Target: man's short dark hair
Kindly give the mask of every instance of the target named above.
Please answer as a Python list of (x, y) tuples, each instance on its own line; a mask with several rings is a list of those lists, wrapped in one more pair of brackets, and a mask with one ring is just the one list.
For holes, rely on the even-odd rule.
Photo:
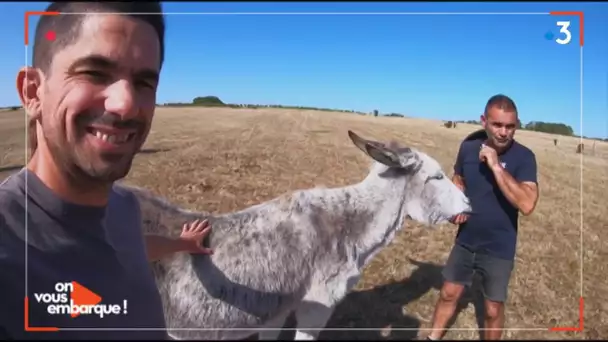
[[(79, 36), (80, 30), (85, 16), (77, 14), (42, 15), (37, 25), (34, 42), (33, 53), (33, 66), (40, 69), (47, 74), (55, 54), (76, 41)], [(72, 13), (79, 13), (96, 12), (124, 14), (132, 18), (142, 20), (153, 27), (158, 36), (161, 52), (159, 69), (162, 65), (164, 60), (164, 45), (165, 23), (160, 2), (156, 1), (146, 2), (52, 2), (45, 10), (49, 12)], [(46, 33), (53, 30), (56, 34), (56, 40), (50, 41), (45, 38)], [(149, 14), (133, 14), (135, 13), (151, 13)]]
[(517, 114), (517, 108), (513, 100), (509, 97), (503, 94), (498, 94), (491, 97), (488, 101), (485, 107), (484, 114), (487, 117), (488, 112), (490, 108), (497, 108), (502, 110), (506, 112), (512, 112)]

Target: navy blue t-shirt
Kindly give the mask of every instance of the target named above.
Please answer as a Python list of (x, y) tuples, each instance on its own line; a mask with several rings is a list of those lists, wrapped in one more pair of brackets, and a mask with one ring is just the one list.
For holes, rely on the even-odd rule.
[[(167, 339), (162, 303), (147, 259), (141, 228), (139, 206), (133, 194), (117, 189), (113, 190), (107, 207), (90, 207), (69, 203), (56, 196), (33, 172), (23, 169), (0, 183), (0, 339)], [(71, 317), (69, 313), (70, 297), (78, 304), (82, 302), (77, 292), (69, 293), (73, 287), (82, 290), (82, 286), (102, 298), (97, 313)], [(58, 332), (24, 332), (25, 314), (26, 279), (29, 327), (60, 327)], [(66, 330), (62, 328), (100, 328), (104, 330)], [(121, 329), (160, 329), (156, 330), (114, 330)], [(69, 288), (71, 282), (79, 283)], [(27, 248), (27, 261), (24, 255)], [(27, 178), (27, 195), (25, 188)]]
[[(466, 222), (459, 226), (456, 242), (480, 253), (485, 253), (503, 259), (513, 260), (515, 256), (517, 237), (519, 210), (509, 202), (500, 189), (491, 170), (485, 162), (480, 161), (479, 156), (481, 145), (485, 139), (482, 135), (470, 140), (466, 140), (461, 144), (454, 167), (454, 172), (464, 178), (465, 194), (469, 197), (473, 211)], [(499, 161), (510, 175), (518, 182), (537, 182), (537, 167), (535, 155), (531, 150), (515, 141), (510, 146), (505, 152), (498, 155)]]

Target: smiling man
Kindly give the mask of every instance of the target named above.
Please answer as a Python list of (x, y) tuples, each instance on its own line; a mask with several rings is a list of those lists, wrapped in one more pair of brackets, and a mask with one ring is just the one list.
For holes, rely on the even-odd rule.
[(484, 339), (500, 339), (504, 323), (504, 308), (515, 257), (519, 214), (530, 215), (535, 209), (539, 194), (537, 183), (537, 167), (535, 155), (532, 151), (515, 140), (514, 136), (519, 124), (517, 107), (512, 99), (505, 95), (500, 94), (491, 97), (487, 102), (481, 118), (483, 129), (472, 134), (462, 142), (455, 162), (453, 182), (462, 189), (471, 201), (473, 212), (471, 216), (459, 215), (453, 218), (453, 223), (459, 225), (456, 242), (448, 258), (443, 274), (445, 280), (435, 310), (433, 321), (433, 331), (426, 337), (431, 340), (440, 339), (448, 321), (453, 316), (459, 299), (464, 291), (464, 287), (472, 284), (474, 272), (482, 276), (482, 287), (485, 298), (485, 328), (494, 329), (484, 331)]
[[(204, 221), (186, 225), (181, 239), (173, 240), (156, 236), (142, 237), (139, 203), (131, 193), (113, 187), (114, 182), (128, 175), (134, 157), (146, 140), (152, 123), (160, 72), (164, 57), (164, 20), (159, 2), (109, 3), (84, 2), (76, 3), (51, 3), (46, 11), (62, 12), (55, 16), (42, 16), (37, 26), (33, 51), (33, 67), (22, 68), (17, 77), (17, 90), (30, 121), (31, 159), (24, 169), (7, 178), (0, 186), (0, 336), (6, 339), (90, 339), (167, 339), (161, 300), (148, 262), (176, 252), (211, 253), (199, 245), (210, 229)], [(76, 317), (52, 313), (51, 304), (68, 304), (56, 292), (56, 284), (74, 281), (101, 297), (102, 305), (129, 305), (125, 313), (103, 315), (86, 314)], [(24, 331), (28, 327), (60, 327), (59, 332), (40, 332)], [(56, 294), (51, 302), (37, 301), (45, 293)], [(52, 30), (57, 34), (54, 41), (45, 40), (45, 34)], [(62, 328), (85, 328), (102, 330), (66, 330)], [(147, 15), (135, 15), (130, 13), (151, 13)]]

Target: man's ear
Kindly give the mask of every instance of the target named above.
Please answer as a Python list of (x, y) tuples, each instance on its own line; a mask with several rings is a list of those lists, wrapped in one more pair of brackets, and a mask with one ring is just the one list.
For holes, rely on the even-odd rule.
[(480, 119), (480, 121), (482, 128), (486, 129), (487, 118), (485, 114), (481, 114)]
[(18, 73), (16, 83), (18, 93), (23, 107), (29, 118), (37, 119), (40, 117), (42, 110), (40, 95), (42, 90), (42, 76), (38, 69), (31, 67), (23, 67)]

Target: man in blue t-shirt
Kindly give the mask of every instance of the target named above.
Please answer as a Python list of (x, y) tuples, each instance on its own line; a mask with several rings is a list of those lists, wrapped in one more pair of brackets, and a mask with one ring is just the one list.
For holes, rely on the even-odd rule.
[(447, 323), (453, 316), (459, 299), (465, 287), (471, 285), (474, 273), (479, 273), (482, 277), (482, 286), (485, 298), (485, 328), (497, 330), (485, 330), (484, 339), (500, 339), (504, 325), (504, 304), (507, 298), (507, 292), (515, 257), (518, 225), (518, 214), (530, 215), (535, 209), (539, 194), (537, 183), (537, 166), (535, 156), (531, 150), (514, 140), (514, 135), (519, 123), (516, 105), (509, 97), (499, 94), (490, 98), (481, 117), (483, 129), (468, 136), (461, 144), (455, 161), (453, 181), (469, 197), (473, 210), (470, 215), (459, 215), (451, 219), (453, 223), (459, 225), (456, 242), (450, 254), (443, 272), (445, 282), (440, 292), (433, 319), (433, 332), (426, 337), (431, 340), (440, 339)]

